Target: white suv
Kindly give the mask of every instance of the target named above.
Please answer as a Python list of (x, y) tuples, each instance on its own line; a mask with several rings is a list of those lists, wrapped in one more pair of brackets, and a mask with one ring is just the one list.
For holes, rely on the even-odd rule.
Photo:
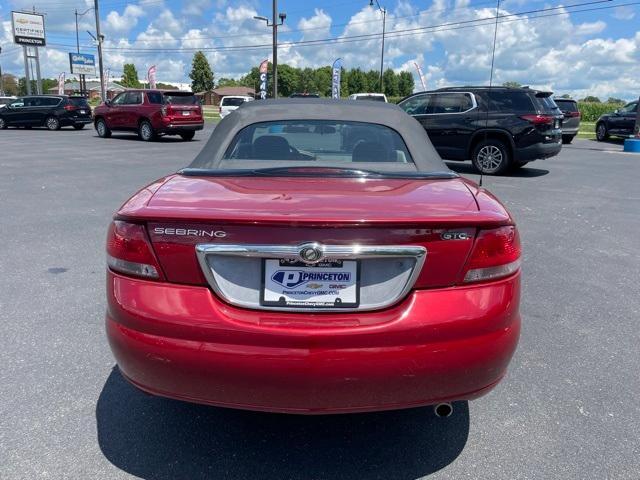
[(380, 93), (357, 93), (355, 94), (351, 94), (349, 97), (350, 100), (365, 100), (372, 101), (387, 102), (386, 94)]
[(220, 103), (219, 108), (220, 117), (223, 118), (227, 115), (241, 106), (243, 103), (254, 100), (254, 98), (249, 96), (226, 96), (221, 99)]

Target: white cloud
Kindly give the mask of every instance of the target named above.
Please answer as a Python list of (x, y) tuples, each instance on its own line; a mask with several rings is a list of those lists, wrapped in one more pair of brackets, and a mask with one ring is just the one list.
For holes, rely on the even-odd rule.
[(629, 6), (621, 6), (614, 9), (612, 16), (619, 20), (632, 20), (635, 16), (635, 11), (633, 7)]
[[(159, 81), (187, 82), (194, 49), (203, 49), (217, 77), (240, 77), (265, 58), (271, 58), (271, 29), (252, 16), (269, 13), (269, 9), (257, 11), (255, 1), (195, 0), (185, 3), (183, 9), (174, 8), (175, 3), (156, 0), (141, 0), (127, 6), (121, 13), (110, 11), (102, 21), (106, 35), (105, 63), (117, 76), (126, 62), (135, 62), (142, 78), (149, 64), (157, 64)], [(552, 18), (518, 17), (518, 21), (504, 20), (498, 26), (494, 82), (501, 83), (511, 80), (581, 97), (590, 94), (631, 98), (637, 96), (640, 73), (640, 31), (621, 38), (604, 37), (604, 33), (613, 31), (598, 17), (587, 17), (587, 21), (577, 21), (572, 14), (562, 10)], [(495, 11), (492, 7), (476, 8), (471, 0), (434, 0), (425, 8), (415, 0), (401, 0), (387, 15), (387, 35), (385, 49), (385, 68), (404, 69), (413, 72), (417, 89), (420, 84), (413, 62), (421, 64), (429, 89), (453, 84), (488, 83)], [(380, 56), (382, 19), (379, 11), (363, 2), (362, 8), (347, 19), (345, 26), (334, 25), (333, 8), (315, 9), (296, 21), (291, 14), (280, 31), (279, 61), (300, 67), (329, 65), (340, 56), (346, 68), (379, 69)], [(46, 12), (50, 46), (41, 50), (43, 76), (52, 77), (68, 69), (67, 47), (58, 44), (75, 44), (73, 16), (63, 9), (52, 9)], [(12, 45), (10, 26), (5, 11), (0, 11), (0, 41), (5, 47), (1, 59), (4, 70), (23, 75), (22, 50)], [(504, 0), (502, 14), (530, 9), (530, 0)], [(419, 29), (427, 25), (470, 21), (489, 18), (485, 26), (453, 25), (438, 29)], [(337, 36), (344, 41), (307, 46), (288, 46), (289, 41), (315, 40)], [(634, 19), (635, 10), (619, 6), (610, 13), (616, 20)], [(81, 31), (95, 29), (91, 13), (81, 19)], [(29, 0), (12, 0), (12, 8), (30, 8)], [(352, 35), (373, 35), (360, 41), (344, 38)], [(392, 32), (412, 29), (411, 34), (396, 34)], [(264, 46), (248, 49), (239, 47), (258, 44)], [(83, 0), (89, 9), (93, 0)], [(81, 43), (89, 44), (85, 33)]]
[(145, 10), (137, 5), (128, 5), (122, 14), (119, 14), (116, 10), (112, 11), (106, 16), (105, 29), (110, 32), (120, 33), (124, 33), (128, 32), (136, 26), (139, 18), (145, 15)]
[(576, 35), (589, 36), (597, 34), (603, 31), (607, 26), (605, 22), (601, 21), (597, 21), (595, 22), (587, 22), (577, 25), (573, 32)]

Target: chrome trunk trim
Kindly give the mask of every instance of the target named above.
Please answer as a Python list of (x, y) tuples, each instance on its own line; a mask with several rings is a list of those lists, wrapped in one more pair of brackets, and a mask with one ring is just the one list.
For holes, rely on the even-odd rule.
[[(196, 244), (196, 252), (200, 266), (209, 284), (215, 293), (223, 300), (233, 305), (250, 309), (289, 312), (332, 312), (366, 311), (382, 309), (399, 302), (411, 291), (421, 271), (426, 259), (427, 249), (421, 246), (401, 246), (393, 245), (389, 246), (351, 245), (326, 245), (314, 242), (308, 242), (296, 245), (212, 244)], [(398, 258), (413, 259), (415, 263), (407, 280), (400, 293), (383, 301), (370, 306), (362, 305), (356, 308), (305, 308), (264, 306), (257, 303), (231, 298), (220, 288), (208, 259), (211, 256), (237, 257), (263, 259), (296, 259), (304, 261), (299, 254), (306, 248), (314, 248), (322, 252), (322, 259), (330, 260), (337, 259), (345, 260), (388, 259)]]

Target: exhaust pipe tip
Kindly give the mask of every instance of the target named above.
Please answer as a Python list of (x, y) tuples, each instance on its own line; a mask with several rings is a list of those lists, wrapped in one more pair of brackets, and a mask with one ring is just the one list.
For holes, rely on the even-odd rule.
[(442, 418), (446, 418), (451, 416), (453, 412), (453, 407), (451, 403), (441, 403), (434, 406), (434, 412), (436, 416)]

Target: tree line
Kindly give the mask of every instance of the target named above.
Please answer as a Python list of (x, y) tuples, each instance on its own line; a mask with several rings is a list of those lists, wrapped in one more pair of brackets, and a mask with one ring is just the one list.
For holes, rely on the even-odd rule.
[[(284, 64), (278, 64), (278, 92), (280, 96), (287, 97), (294, 93), (317, 93), (323, 96), (331, 96), (332, 80), (332, 70), (330, 66), (325, 66), (317, 68), (299, 68)], [(212, 69), (203, 52), (196, 52), (193, 59), (190, 77), (192, 81), (192, 90), (196, 92), (209, 91), (215, 87), (236, 86), (243, 86), (259, 90), (259, 70), (257, 66), (253, 67), (250, 71), (239, 79), (221, 78), (216, 82)], [(342, 68), (341, 73), (341, 96), (347, 96), (353, 93), (374, 92), (380, 92), (380, 84), (379, 71), (374, 70), (364, 71), (359, 68), (349, 69)], [(389, 97), (401, 97), (411, 94), (414, 88), (414, 82), (413, 75), (405, 70), (398, 73), (391, 69), (387, 69), (383, 74), (383, 85), (382, 92)], [(268, 64), (269, 82), (267, 96), (273, 96), (272, 63)]]

